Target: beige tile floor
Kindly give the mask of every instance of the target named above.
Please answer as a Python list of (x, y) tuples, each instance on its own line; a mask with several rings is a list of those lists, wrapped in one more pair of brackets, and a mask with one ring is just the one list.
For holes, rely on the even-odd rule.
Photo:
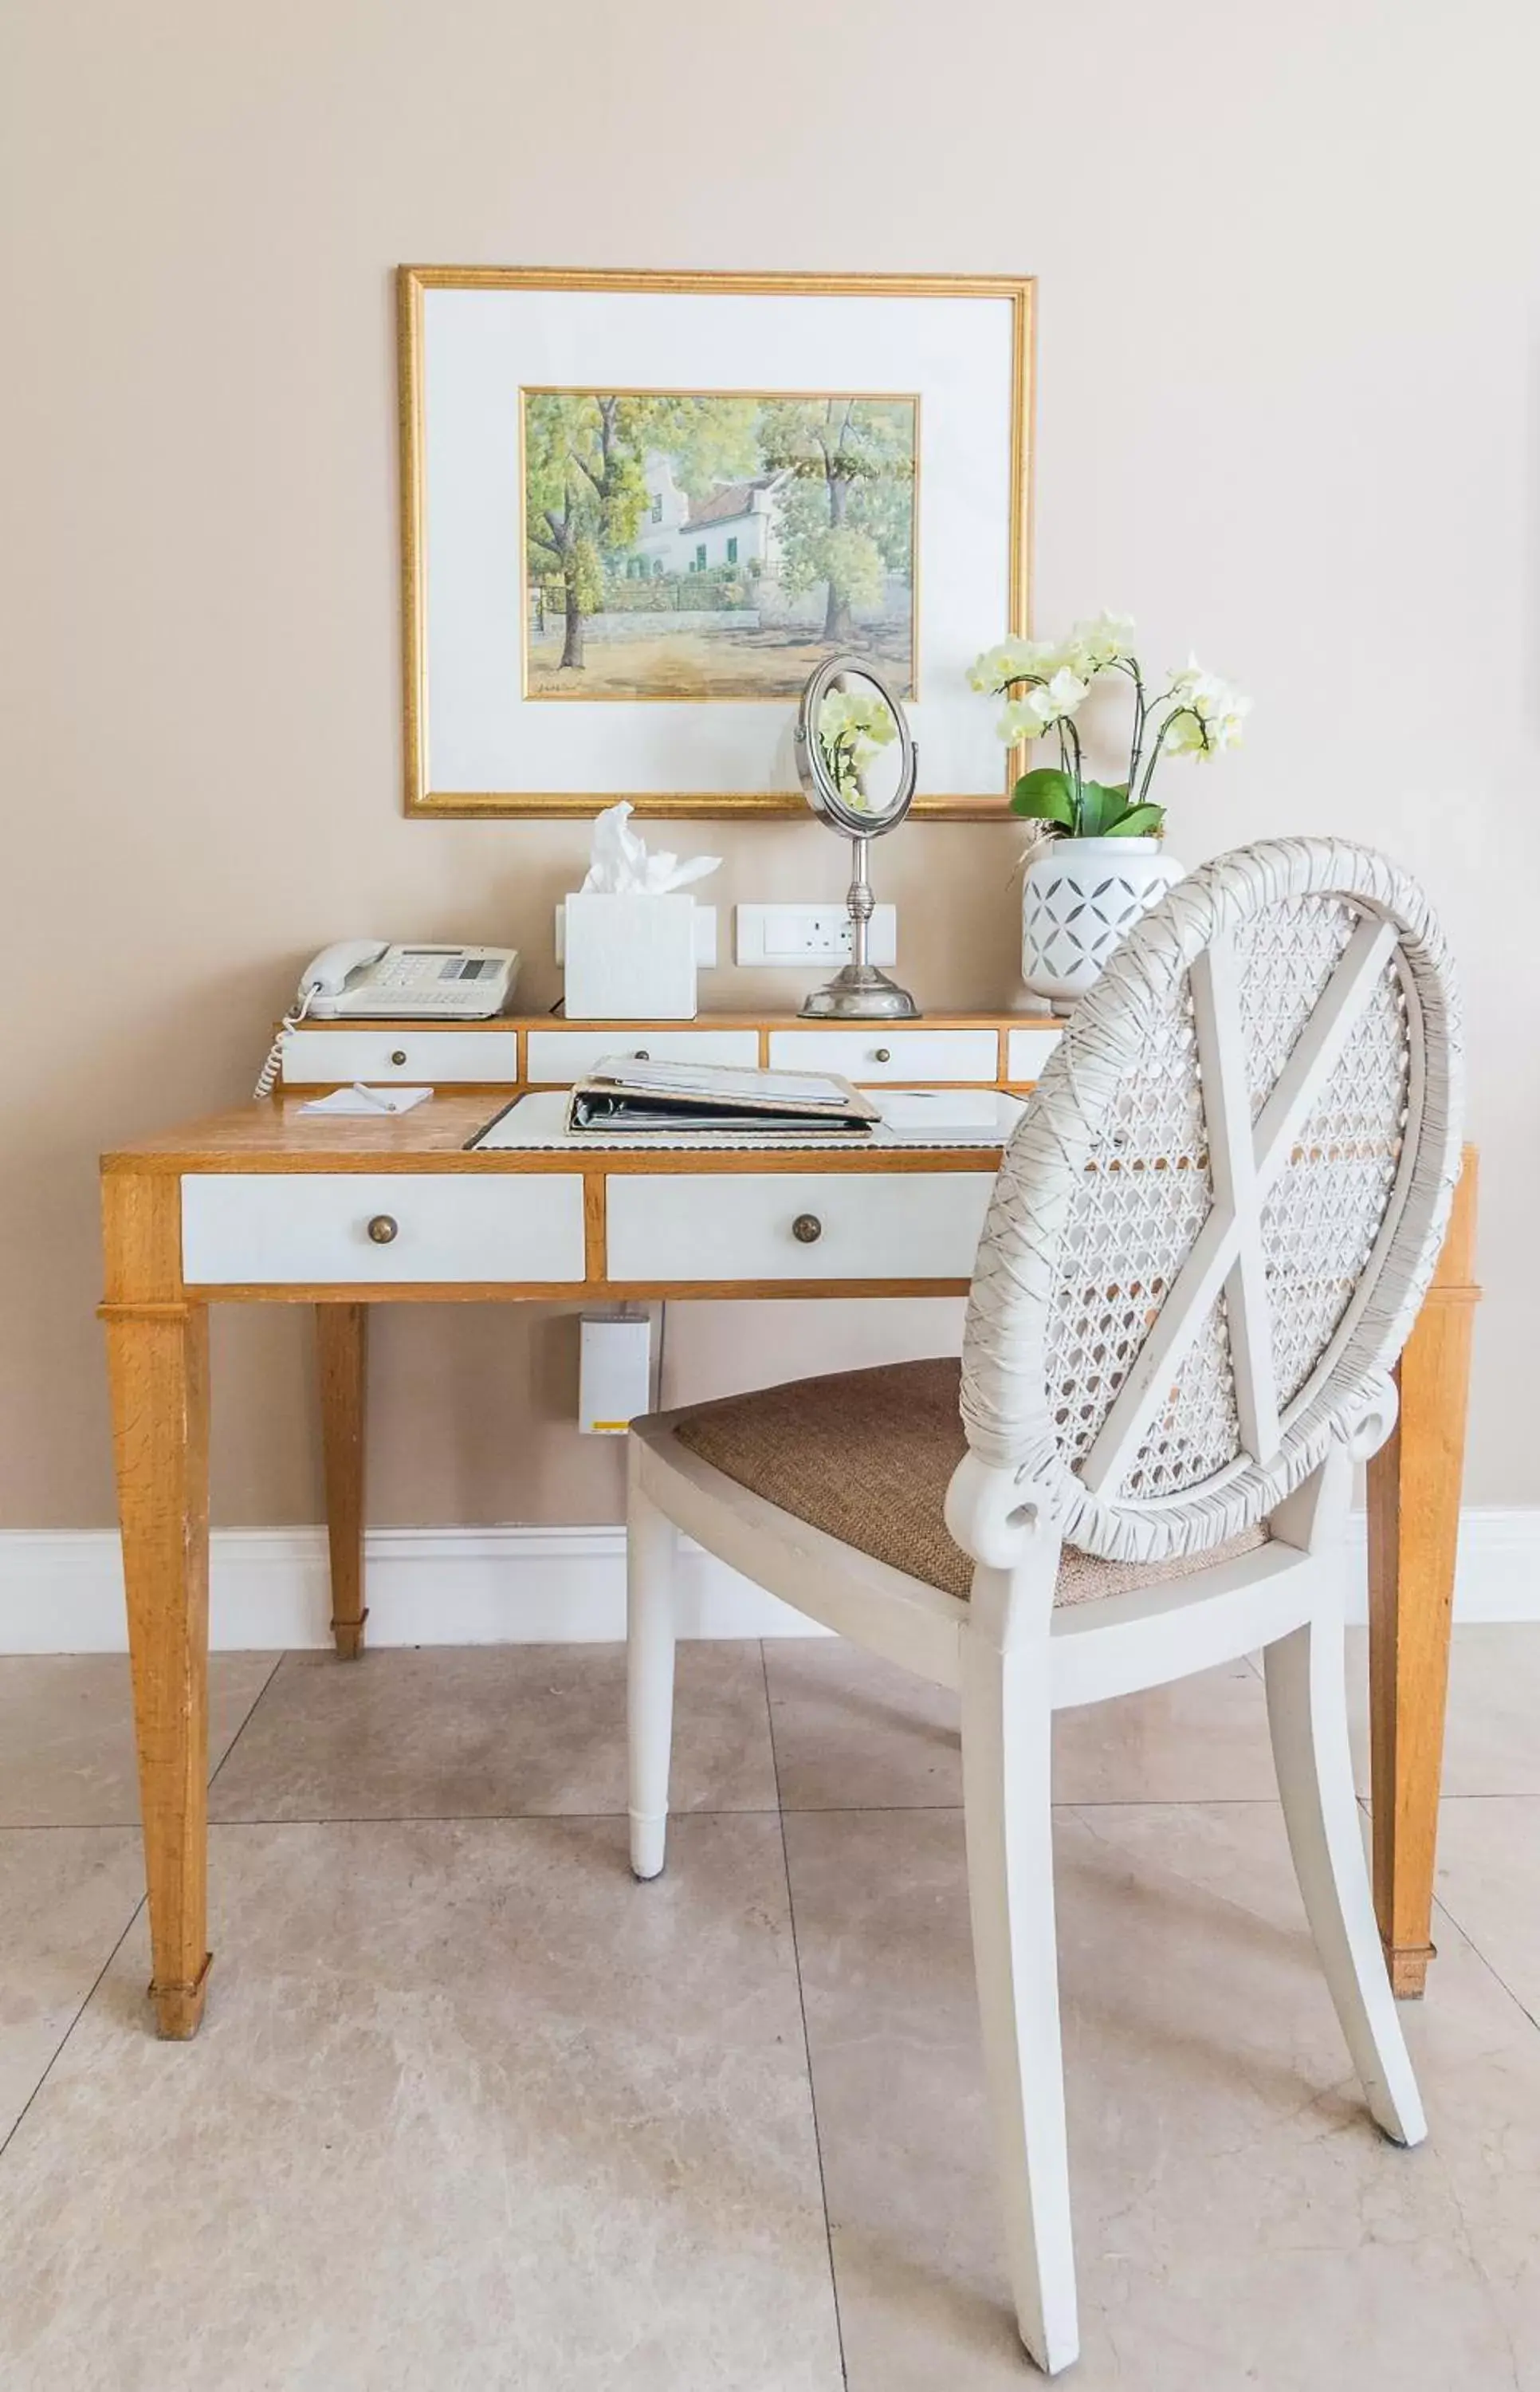
[[(25, 2392), (977, 2392), (1034, 2381), (1013, 2342), (993, 2224), (968, 1943), (953, 1706), (835, 1642), (689, 1647), (680, 1666), (678, 1817), (666, 1877), (639, 1889), (624, 1867), (621, 1657), (605, 1647), (378, 1653), (352, 1669), (310, 1655), (216, 1660), (212, 1900), (217, 1963), (202, 2036), (179, 2048), (151, 2037), (124, 1669), (108, 1660), (0, 1660), (0, 2386)], [(1085, 2355), (1072, 2381), (1087, 2392), (1540, 2392), (1540, 1631), (1484, 1629), (1457, 1638), (1431, 1993), (1406, 2013), (1433, 2130), (1415, 2155), (1383, 2145), (1363, 2116), (1304, 1928), (1271, 1789), (1261, 1683), (1249, 1666), (1059, 1722), (1061, 1962)]]

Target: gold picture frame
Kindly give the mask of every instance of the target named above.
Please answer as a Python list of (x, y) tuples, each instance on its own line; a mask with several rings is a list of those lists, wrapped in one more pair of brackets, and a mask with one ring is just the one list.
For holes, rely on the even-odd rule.
[[(586, 817), (627, 797), (639, 815), (716, 818), (798, 816), (806, 803), (796, 786), (764, 790), (530, 790), (433, 786), (429, 746), (428, 519), (424, 300), (430, 292), (541, 292), (757, 296), (964, 298), (1004, 301), (1010, 308), (1005, 592), (1007, 621), (978, 624), (979, 645), (1005, 632), (1025, 636), (1030, 621), (1035, 282), (1031, 277), (745, 273), (405, 266), (397, 269), (402, 650), (406, 812), (418, 818)], [(1006, 797), (1022, 762), (1020, 750), (1004, 754), (998, 796), (920, 793), (912, 804), (915, 816), (962, 821), (1003, 820)], [(523, 501), (524, 448), (522, 402), (517, 452)], [(918, 590), (912, 598), (917, 636)]]

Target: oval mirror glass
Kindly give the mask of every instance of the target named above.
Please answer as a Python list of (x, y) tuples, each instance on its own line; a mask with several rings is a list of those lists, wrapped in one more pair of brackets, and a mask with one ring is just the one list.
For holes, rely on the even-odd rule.
[(815, 670), (802, 695), (796, 734), (797, 770), (811, 808), (852, 842), (852, 875), (847, 901), (850, 920), (850, 961), (822, 988), (807, 996), (800, 1010), (807, 1018), (864, 1020), (913, 1019), (919, 1010), (912, 997), (869, 961), (868, 933), (874, 901), (866, 873), (870, 840), (901, 823), (912, 800), (916, 781), (916, 755), (902, 707), (877, 672), (853, 658), (835, 656)]
[(871, 838), (897, 826), (908, 812), (915, 787), (915, 754), (902, 707), (875, 672), (852, 659), (836, 657), (819, 667), (807, 684), (800, 705), (796, 738), (796, 765), (812, 808), (850, 837)]

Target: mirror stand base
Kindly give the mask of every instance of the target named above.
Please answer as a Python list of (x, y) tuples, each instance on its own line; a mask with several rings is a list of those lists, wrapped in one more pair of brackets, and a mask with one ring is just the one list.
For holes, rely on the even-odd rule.
[(872, 964), (848, 964), (825, 985), (810, 994), (799, 1008), (800, 1018), (861, 1020), (920, 1019), (921, 1010), (912, 996)]

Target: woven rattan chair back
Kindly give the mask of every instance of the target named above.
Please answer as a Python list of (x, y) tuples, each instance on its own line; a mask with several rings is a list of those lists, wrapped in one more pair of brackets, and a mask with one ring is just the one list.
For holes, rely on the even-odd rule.
[(1434, 1268), (1459, 1166), (1457, 1009), (1449, 956), (1419, 888), (1379, 855), (1344, 842), (1292, 838), (1224, 854), (1179, 883), (1132, 931), (1072, 1017), (1005, 1155), (979, 1249), (965, 1332), (963, 1410), (971, 1450), (1046, 1502), (1068, 1540), (1113, 1560), (1144, 1560), (1203, 1550), (1259, 1521), (1315, 1466), (1399, 1353)]

